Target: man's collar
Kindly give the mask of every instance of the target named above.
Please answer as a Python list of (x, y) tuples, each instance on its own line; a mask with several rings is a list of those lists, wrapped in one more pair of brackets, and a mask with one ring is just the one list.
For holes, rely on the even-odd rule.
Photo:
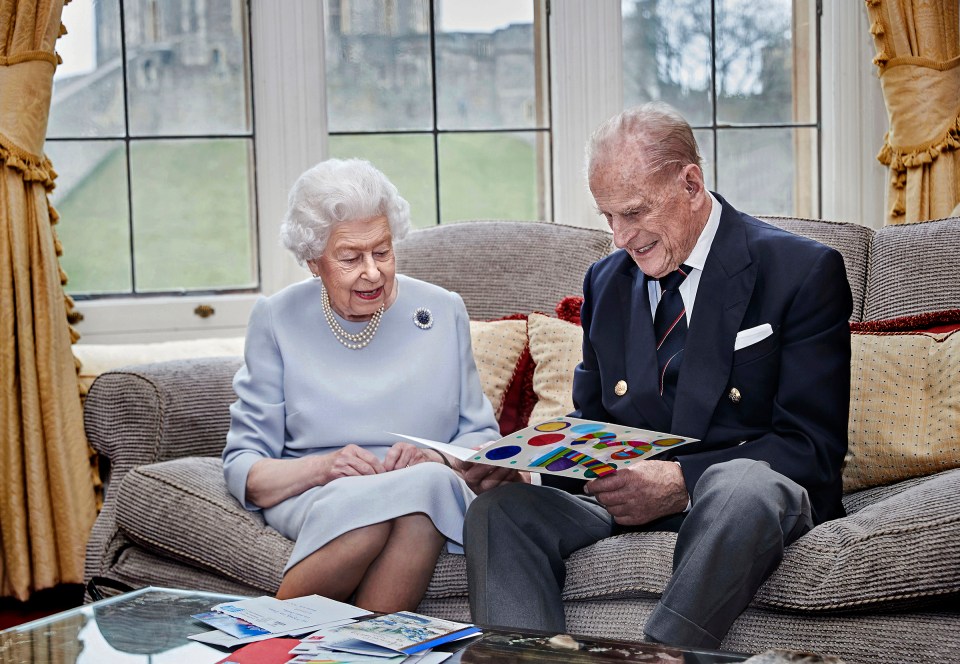
[(688, 266), (702, 271), (719, 226), (722, 208), (721, 204), (711, 192), (707, 191), (711, 202), (711, 208), (709, 216), (705, 225), (700, 234), (696, 244), (693, 250), (689, 256), (684, 262)]

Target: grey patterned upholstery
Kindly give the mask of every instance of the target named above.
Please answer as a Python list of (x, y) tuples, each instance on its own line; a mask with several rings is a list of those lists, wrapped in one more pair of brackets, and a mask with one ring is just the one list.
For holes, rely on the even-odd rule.
[(867, 268), (871, 242), (875, 232), (870, 228), (856, 224), (788, 217), (766, 216), (761, 219), (795, 234), (804, 236), (836, 249), (843, 257), (854, 304), (851, 320), (857, 322), (863, 320), (863, 303), (866, 290)]
[(867, 292), (864, 320), (877, 320), (960, 308), (960, 218), (884, 227), (877, 232), (873, 242), (867, 282)]
[[(212, 358), (127, 367), (103, 374), (94, 383), (85, 402), (87, 438), (109, 466), (104, 504), (87, 547), (86, 576), (108, 576), (135, 586), (151, 584), (255, 595), (275, 592), (292, 545), (254, 514), (245, 511), (226, 493), (219, 457), (229, 423), (228, 407), (235, 397), (230, 384), (241, 358)], [(805, 649), (841, 656), (847, 663), (952, 662), (960, 660), (960, 488), (960, 469), (846, 495), (847, 517), (818, 526), (788, 549), (785, 559), (729, 633), (722, 646), (735, 651), (758, 652), (771, 647)], [(580, 292), (580, 280), (587, 264), (611, 250), (609, 233), (523, 222), (475, 222), (415, 232), (399, 250), (404, 272), (462, 290), (472, 318), (492, 318), (533, 309), (549, 312), (560, 298)], [(830, 244), (843, 252), (853, 292), (867, 318), (960, 307), (959, 219), (874, 232), (849, 225), (796, 219), (774, 219), (776, 225)], [(564, 597), (571, 633), (634, 640), (670, 574), (674, 534), (632, 533), (605, 540), (570, 556)], [(469, 620), (464, 558), (442, 553), (420, 611), (442, 617)], [(919, 310), (886, 285), (877, 263), (906, 263), (921, 255), (932, 256), (944, 268), (919, 285)], [(914, 284), (916, 278), (891, 265), (893, 284)]]
[(414, 231), (396, 246), (398, 272), (440, 285), (461, 295), (473, 320), (490, 320), (516, 313), (542, 312), (552, 315), (557, 304), (563, 297), (582, 294), (582, 280), (588, 266), (614, 249), (610, 232), (541, 222), (468, 221)]

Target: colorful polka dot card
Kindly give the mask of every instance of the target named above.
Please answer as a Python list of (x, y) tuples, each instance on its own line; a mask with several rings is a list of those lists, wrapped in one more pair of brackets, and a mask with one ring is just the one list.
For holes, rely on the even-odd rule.
[(568, 417), (557, 417), (515, 432), (478, 450), (471, 450), (452, 445), (403, 436), (407, 439), (433, 448), (465, 461), (508, 467), (518, 470), (553, 474), (587, 480), (602, 477), (673, 448), (698, 440), (648, 430)]

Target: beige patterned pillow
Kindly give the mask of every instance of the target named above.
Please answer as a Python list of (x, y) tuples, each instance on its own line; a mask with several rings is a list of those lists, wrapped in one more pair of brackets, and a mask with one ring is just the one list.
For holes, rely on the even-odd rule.
[(482, 388), (494, 408), (498, 420), (504, 407), (504, 398), (521, 355), (527, 344), (526, 320), (499, 320), (497, 321), (470, 321), (471, 342)]
[(530, 416), (531, 424), (550, 418), (568, 415), (574, 408), (572, 398), (573, 371), (582, 359), (582, 328), (578, 325), (533, 312), (528, 319), (528, 332), (531, 356), (535, 363), (533, 387), (538, 400)]
[(844, 491), (851, 491), (931, 474), (960, 466), (960, 331), (946, 334), (914, 333), (856, 334), (852, 335), (851, 403), (848, 434), (849, 448), (843, 473)]

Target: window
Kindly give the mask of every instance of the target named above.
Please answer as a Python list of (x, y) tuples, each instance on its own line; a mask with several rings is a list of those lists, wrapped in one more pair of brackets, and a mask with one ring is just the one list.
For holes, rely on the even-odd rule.
[(656, 0), (622, 0), (623, 84), (625, 107), (652, 100), (663, 100), (678, 109), (692, 124), (706, 164), (705, 173), (708, 186), (724, 195), (738, 208), (757, 214), (819, 216), (819, 82), (818, 78), (819, 34), (816, 0), (675, 0), (668, 3)]
[(503, 0), (480, 3), (471, 0), (329, 0), (325, 4), (327, 104), (330, 154), (334, 156), (366, 158), (384, 171), (410, 203), (414, 226), (427, 226), (451, 220), (487, 218), (544, 219), (551, 218), (550, 137), (546, 23), (543, 3), (538, 0)]
[(95, 3), (74, 3), (63, 13), (70, 32), (57, 44), (64, 61), (56, 73), (46, 149), (59, 174), (52, 201), (65, 221), (56, 228), (66, 250), (61, 262), (69, 277), (67, 292), (77, 296), (125, 296), (147, 294), (252, 290), (259, 286), (255, 205), (253, 123), (250, 82), (248, 8), (243, 0), (183, 0), (175, 3), (152, 0), (102, 0)]
[[(382, 167), (412, 204), (414, 224), (422, 226), (464, 218), (509, 217), (601, 226), (582, 172), (583, 146), (593, 128), (626, 105), (658, 97), (674, 103), (695, 123), (707, 163), (708, 183), (747, 212), (809, 214), (833, 219), (871, 224), (882, 220), (884, 169), (873, 159), (887, 123), (861, 3), (823, 3), (823, 111), (817, 111), (817, 0), (772, 0), (771, 9), (739, 0), (589, 0), (521, 0), (284, 0), (278, 3), (225, 0), (103, 0), (68, 4), (62, 16), (69, 31), (56, 45), (65, 62), (57, 71), (46, 149), (60, 175), (52, 200), (62, 215), (56, 230), (64, 246), (62, 261), (84, 320), (76, 326), (87, 343), (242, 335), (253, 301), (307, 275), (276, 242), (289, 188), (302, 171), (327, 156), (363, 156)], [(759, 24), (753, 38), (731, 23), (746, 17)], [(685, 33), (691, 41), (689, 48), (676, 48)], [(193, 195), (199, 184), (214, 197)]]

